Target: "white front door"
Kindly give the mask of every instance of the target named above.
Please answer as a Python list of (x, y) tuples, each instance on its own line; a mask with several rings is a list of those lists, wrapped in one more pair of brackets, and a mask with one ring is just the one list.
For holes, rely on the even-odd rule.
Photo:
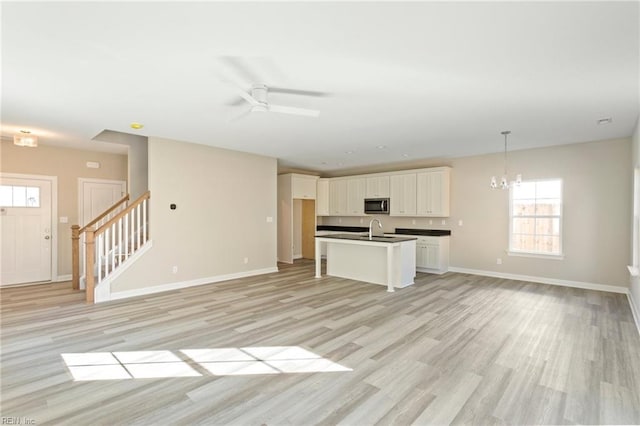
[(118, 181), (91, 179), (80, 179), (80, 199), (81, 215), (80, 213), (81, 222), (80, 226), (84, 226), (113, 205), (125, 195), (126, 187), (126, 182), (122, 181)]
[(1, 239), (1, 262), (0, 285), (6, 285), (48, 281), (52, 279), (52, 194), (51, 181), (34, 179), (0, 177), (0, 217)]

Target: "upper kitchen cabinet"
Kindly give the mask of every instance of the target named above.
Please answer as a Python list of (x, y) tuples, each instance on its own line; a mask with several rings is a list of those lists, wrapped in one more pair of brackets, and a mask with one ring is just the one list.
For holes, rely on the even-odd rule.
[(331, 179), (329, 185), (329, 201), (330, 213), (331, 215), (344, 216), (348, 215), (348, 207), (347, 180), (343, 179)]
[(297, 199), (316, 199), (316, 189), (318, 177), (309, 175), (291, 174), (292, 184), (292, 198)]
[(390, 178), (390, 215), (395, 216), (416, 216), (417, 210), (416, 204), (417, 202), (417, 188), (416, 173), (412, 173), (408, 174), (402, 174), (392, 175)]
[(390, 176), (373, 176), (366, 178), (366, 198), (390, 198)]
[(329, 180), (320, 178), (317, 182), (316, 207), (318, 216), (330, 216), (329, 187)]
[(450, 213), (450, 167), (440, 167), (417, 173), (417, 216), (448, 217)]
[(360, 215), (364, 216), (364, 202), (366, 190), (366, 178), (351, 178), (347, 180), (347, 209), (349, 215)]

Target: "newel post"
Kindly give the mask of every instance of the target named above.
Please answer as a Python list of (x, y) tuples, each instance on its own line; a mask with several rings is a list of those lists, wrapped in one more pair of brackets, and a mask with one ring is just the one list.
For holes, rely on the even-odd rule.
[(86, 303), (94, 303), (94, 296), (95, 278), (94, 274), (95, 254), (95, 236), (94, 238), (95, 231), (93, 227), (86, 230), (85, 244), (86, 244), (85, 250), (86, 258), (85, 264), (86, 266), (86, 272), (85, 276), (86, 280)]
[(80, 255), (79, 251), (80, 229), (79, 225), (73, 225), (71, 228), (72, 234), (71, 238), (72, 242), (72, 288), (75, 290), (79, 290), (80, 286), (79, 284), (80, 280)]

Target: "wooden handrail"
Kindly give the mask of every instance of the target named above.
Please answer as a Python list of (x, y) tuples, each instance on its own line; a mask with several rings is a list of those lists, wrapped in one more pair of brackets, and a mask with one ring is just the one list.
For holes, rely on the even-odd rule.
[(96, 223), (116, 209), (123, 203), (129, 200), (130, 196), (129, 193), (125, 196), (108, 209), (101, 214), (83, 227), (79, 229), (79, 233), (83, 233), (84, 232), (90, 227), (94, 226)]
[(145, 200), (150, 198), (150, 191), (148, 191), (142, 195), (123, 210), (116, 215), (107, 222), (95, 230), (94, 234), (98, 235), (104, 232), (108, 228), (119, 220), (128, 213), (135, 208)]

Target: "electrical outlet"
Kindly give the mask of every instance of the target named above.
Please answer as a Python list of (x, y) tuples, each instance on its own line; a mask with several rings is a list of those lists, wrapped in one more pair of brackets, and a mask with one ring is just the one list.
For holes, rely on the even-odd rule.
[(360, 224), (363, 224), (363, 218), (360, 218)]
[(269, 216), (267, 217), (266, 218), (266, 222), (269, 223), (273, 223), (273, 217)]
[(443, 219), (441, 222), (442, 225), (446, 225), (446, 220)]
[(247, 258), (246, 256), (244, 259), (244, 264), (248, 264), (249, 260), (248, 256)]
[(458, 222), (458, 226), (463, 226), (463, 220), (459, 220)]
[(496, 264), (499, 265), (503, 264), (502, 263), (502, 258), (497, 258)]
[(178, 272), (178, 266), (173, 266), (172, 269), (172, 273), (175, 274)]
[(433, 225), (433, 221), (431, 218), (429, 221), (429, 225)]
[(340, 218), (338, 218), (338, 223), (342, 223), (342, 219)]
[(416, 220), (414, 219), (412, 219), (412, 225), (416, 225)]

